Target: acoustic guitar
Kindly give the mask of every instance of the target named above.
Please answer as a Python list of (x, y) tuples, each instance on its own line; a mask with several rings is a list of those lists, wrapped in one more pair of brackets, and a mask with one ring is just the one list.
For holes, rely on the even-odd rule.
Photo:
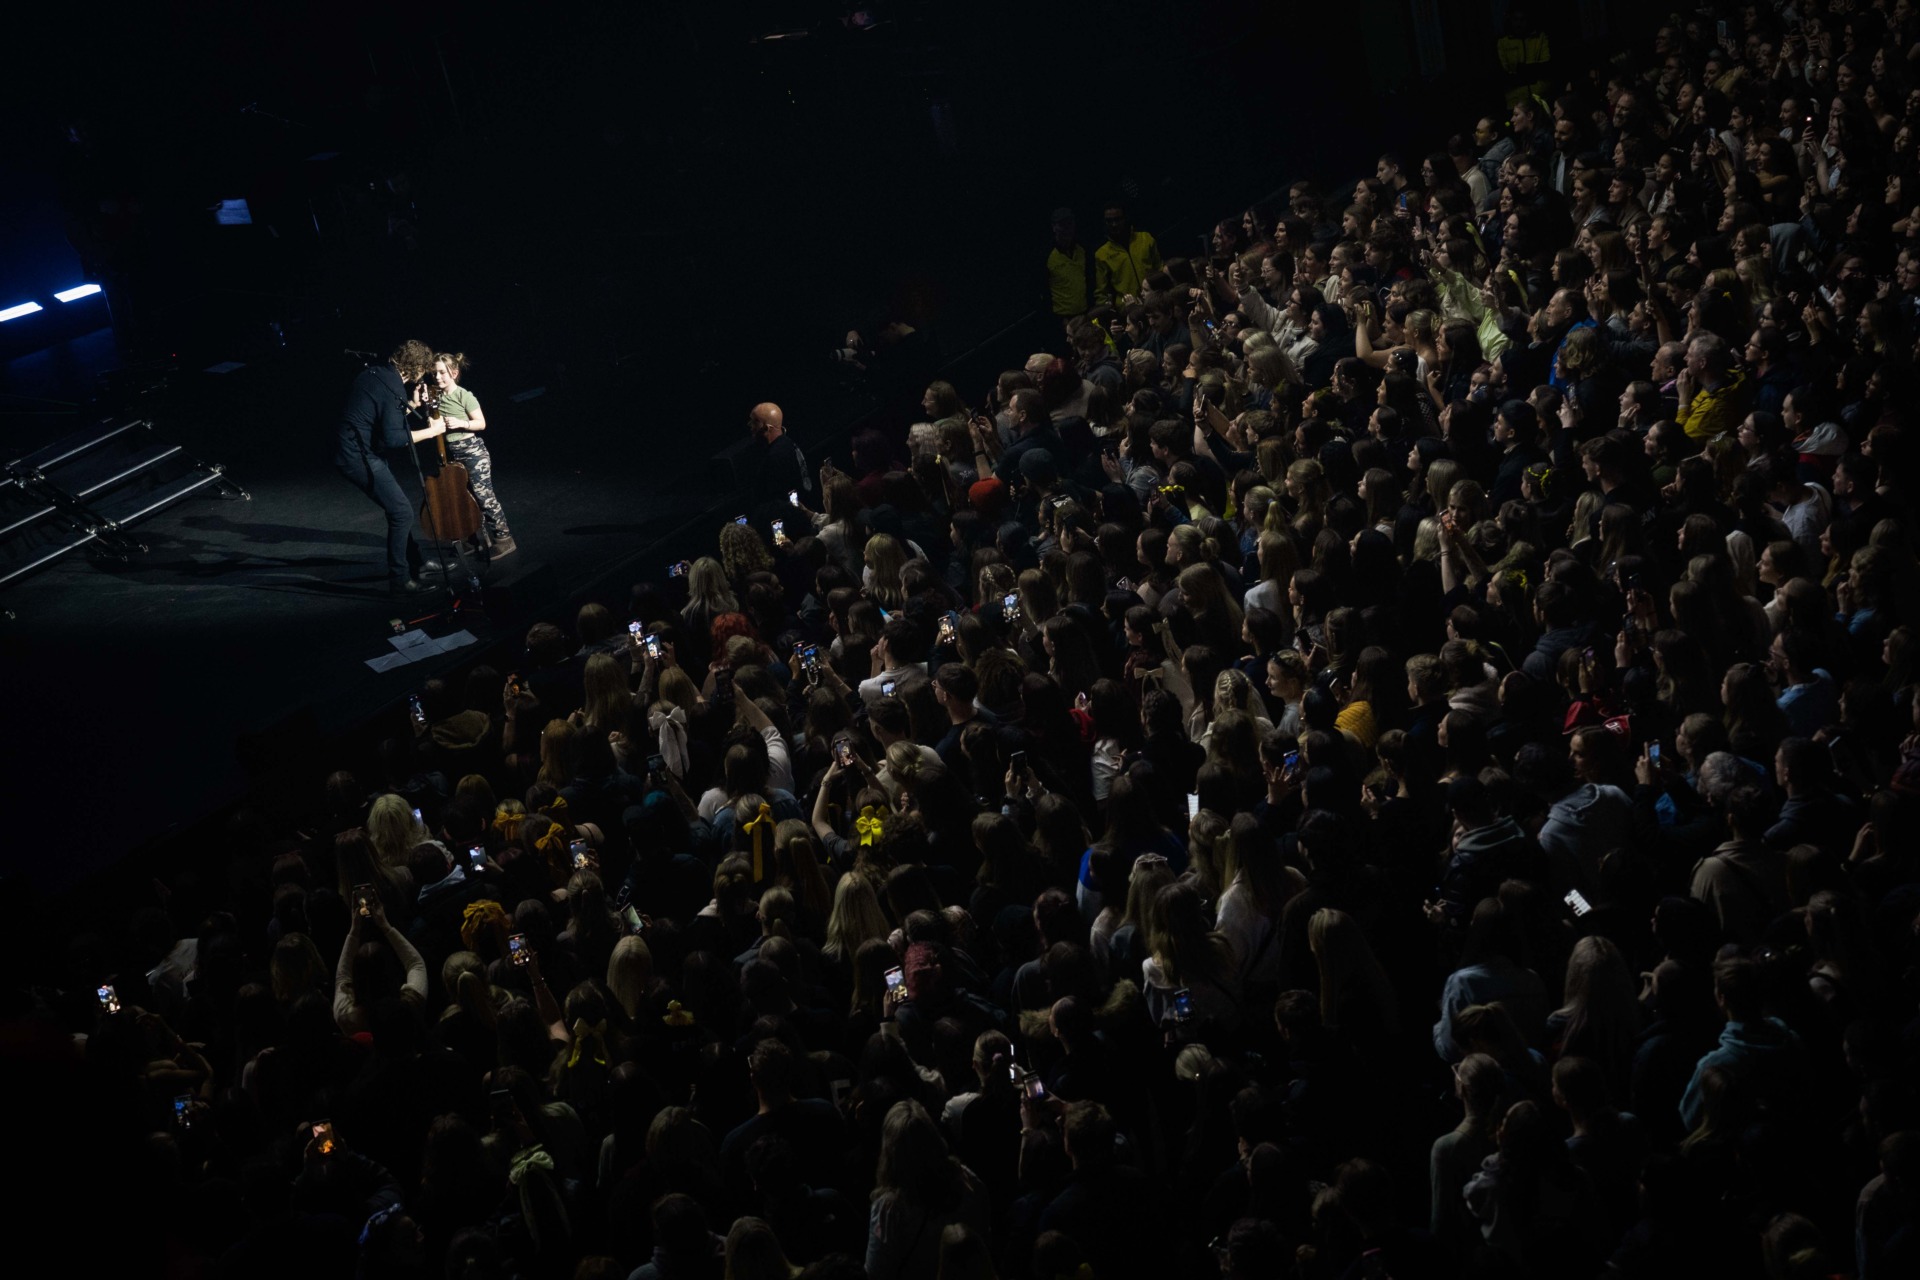
[[(428, 536), (436, 541), (459, 543), (476, 536), (482, 526), (483, 518), (481, 508), (469, 489), (469, 474), (465, 466), (449, 457), (444, 433), (434, 438), (440, 458), (439, 471), (424, 478), (425, 496), (420, 514), (421, 524)], [(429, 420), (438, 412), (438, 395), (427, 400), (426, 409)]]

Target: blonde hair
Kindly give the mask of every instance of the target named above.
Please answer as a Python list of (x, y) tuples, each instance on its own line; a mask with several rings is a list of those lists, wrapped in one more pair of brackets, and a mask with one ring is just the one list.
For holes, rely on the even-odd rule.
[(699, 608), (713, 615), (740, 611), (723, 564), (712, 557), (703, 556), (695, 560), (687, 573), (688, 591), (688, 603), (683, 613)]
[(1253, 703), (1254, 693), (1252, 683), (1244, 673), (1236, 668), (1229, 668), (1222, 671), (1216, 676), (1212, 690), (1213, 713), (1215, 718), (1229, 711), (1247, 712), (1250, 717), (1256, 714)]
[(864, 875), (848, 874), (842, 876), (835, 889), (832, 910), (827, 922), (822, 952), (830, 957), (852, 959), (863, 942), (876, 939), (883, 940), (889, 936), (890, 927), (872, 882)]
[[(1285, 586), (1299, 568), (1298, 548), (1289, 534), (1270, 527), (1260, 533), (1257, 542), (1257, 554), (1258, 566), (1263, 579)], [(1277, 514), (1280, 509), (1277, 505), (1270, 510)]]
[(1229, 882), (1231, 856), (1229, 823), (1225, 816), (1204, 808), (1194, 815), (1188, 826), (1189, 869), (1200, 883), (1203, 892), (1210, 901), (1218, 902)]
[(901, 608), (905, 598), (901, 585), (901, 576), (909, 558), (898, 540), (886, 533), (874, 533), (867, 541), (863, 554), (864, 563), (873, 570), (868, 592), (876, 602), (891, 611)]
[(367, 835), (377, 860), (388, 868), (404, 867), (411, 852), (427, 835), (423, 826), (415, 820), (406, 798), (390, 792), (377, 798), (371, 806), (366, 823)]
[(1195, 524), (1187, 523), (1176, 526), (1167, 535), (1168, 544), (1179, 548), (1184, 566), (1211, 562), (1220, 558), (1221, 550), (1217, 540), (1205, 536)]
[(910, 790), (918, 780), (924, 766), (924, 757), (918, 743), (903, 739), (888, 745), (885, 754), (885, 763), (891, 777), (903, 787)]
[(636, 1018), (652, 980), (654, 969), (650, 948), (640, 936), (628, 935), (617, 940), (610, 954), (607, 977), (607, 988), (629, 1019)]
[(699, 695), (697, 688), (686, 671), (677, 665), (672, 665), (661, 670), (658, 679), (657, 704), (690, 710), (696, 705)]

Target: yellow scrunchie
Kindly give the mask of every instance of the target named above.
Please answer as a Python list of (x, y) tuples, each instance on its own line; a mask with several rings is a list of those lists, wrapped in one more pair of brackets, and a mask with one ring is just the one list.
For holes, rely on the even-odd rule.
[(764, 850), (767, 839), (772, 836), (777, 825), (772, 815), (770, 804), (763, 802), (759, 807), (758, 814), (741, 829), (752, 837), (752, 874), (755, 884), (764, 879)]
[(883, 836), (883, 812), (878, 806), (863, 806), (860, 814), (854, 822), (854, 828), (859, 838), (858, 843), (862, 846), (871, 847), (877, 838)]
[(573, 1023), (573, 1044), (567, 1063), (569, 1068), (577, 1066), (583, 1056), (590, 1056), (595, 1063), (604, 1067), (609, 1063), (605, 1040), (606, 1023), (604, 1019), (600, 1022), (589, 1024), (583, 1017)]
[(492, 929), (499, 940), (504, 938), (508, 923), (508, 918), (501, 904), (491, 899), (481, 899), (471, 903), (464, 909), (460, 931), (461, 938), (466, 950), (478, 951), (477, 943), (483, 929)]

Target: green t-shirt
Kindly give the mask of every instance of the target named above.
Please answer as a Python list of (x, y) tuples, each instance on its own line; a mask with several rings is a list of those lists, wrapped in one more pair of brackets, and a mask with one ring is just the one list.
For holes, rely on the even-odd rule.
[(469, 421), (479, 410), (477, 399), (472, 393), (463, 387), (454, 385), (442, 392), (439, 401), (440, 414), (448, 420), (448, 440), (470, 439), (475, 433), (458, 429), (455, 424)]

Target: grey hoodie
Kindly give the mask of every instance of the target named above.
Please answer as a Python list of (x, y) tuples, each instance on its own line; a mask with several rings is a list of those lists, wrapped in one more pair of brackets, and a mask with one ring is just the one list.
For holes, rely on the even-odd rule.
[(1590, 896), (1594, 890), (1601, 856), (1613, 849), (1630, 846), (1633, 839), (1633, 802), (1622, 789), (1610, 785), (1584, 783), (1553, 804), (1537, 839), (1554, 873), (1556, 894), (1577, 888)]
[(1680, 1103), (1681, 1118), (1689, 1132), (1698, 1126), (1704, 1105), (1701, 1089), (1701, 1074), (1712, 1065), (1732, 1072), (1744, 1097), (1778, 1103), (1807, 1082), (1807, 1062), (1799, 1036), (1778, 1018), (1768, 1017), (1753, 1022), (1729, 1022), (1722, 1030), (1719, 1045), (1700, 1059)]

